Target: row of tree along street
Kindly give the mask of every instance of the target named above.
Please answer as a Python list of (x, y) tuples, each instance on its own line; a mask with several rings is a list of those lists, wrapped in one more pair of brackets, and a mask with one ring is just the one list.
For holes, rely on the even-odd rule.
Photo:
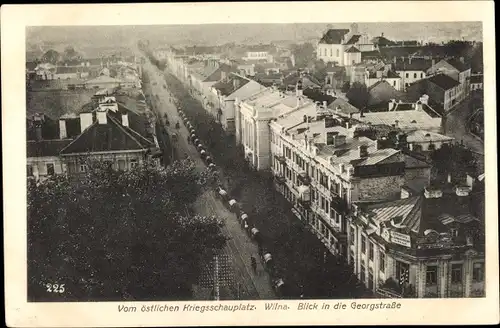
[(318, 298), (322, 297), (335, 298), (355, 297), (365, 292), (358, 283), (356, 277), (351, 275), (352, 270), (340, 259), (334, 258), (319, 240), (310, 232), (303, 225), (290, 211), (290, 204), (273, 188), (271, 176), (253, 171), (244, 160), (242, 149), (236, 146), (233, 138), (227, 136), (215, 119), (202, 108), (200, 103), (193, 98), (180, 82), (173, 75), (167, 74), (166, 79), (170, 92), (179, 100), (179, 105), (190, 119), (200, 139), (205, 141), (209, 151), (225, 177), (229, 195), (240, 201), (242, 209), (259, 229), (268, 251), (273, 254), (275, 261), (275, 269), (278, 275), (283, 277), (289, 287), (290, 297), (299, 297), (302, 293), (305, 297)]

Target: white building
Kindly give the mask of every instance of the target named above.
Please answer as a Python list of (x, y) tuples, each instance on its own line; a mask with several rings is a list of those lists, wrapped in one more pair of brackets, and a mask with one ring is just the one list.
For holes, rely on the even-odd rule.
[(371, 42), (366, 34), (359, 34), (357, 24), (352, 24), (350, 29), (329, 29), (320, 40), (317, 46), (317, 59), (326, 62), (333, 62), (340, 66), (347, 66), (359, 63), (361, 62), (361, 52), (374, 50), (374, 46)]

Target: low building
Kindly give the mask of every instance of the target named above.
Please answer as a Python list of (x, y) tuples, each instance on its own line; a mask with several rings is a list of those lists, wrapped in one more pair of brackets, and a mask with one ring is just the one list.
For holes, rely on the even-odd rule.
[(349, 251), (348, 262), (352, 265), (356, 274), (365, 286), (381, 297), (443, 298), (456, 297), (477, 297), (484, 296), (485, 259), (484, 254), (484, 228), (481, 222), (470, 213), (470, 188), (466, 186), (458, 186), (445, 190), (427, 187), (423, 195), (388, 202), (370, 203), (360, 202), (353, 204), (353, 212), (349, 219), (348, 239)]
[(118, 87), (123, 86), (128, 87), (135, 86), (135, 84), (133, 83), (128, 83), (120, 79), (110, 77), (110, 76), (104, 74), (95, 78), (85, 81), (84, 84), (87, 89), (104, 89)]
[(458, 60), (453, 58), (449, 59), (444, 59), (438, 62), (428, 69), (427, 74), (430, 75), (437, 75), (444, 74), (452, 78), (456, 81), (459, 82), (460, 86), (457, 90), (458, 96), (458, 101), (460, 101), (468, 95), (470, 91), (470, 85), (471, 69), (469, 65), (464, 62), (464, 58), (462, 57)]
[(451, 137), (437, 133), (428, 131), (420, 130), (415, 130), (407, 133), (407, 141), (409, 149), (413, 151), (424, 152), (430, 152), (435, 150), (441, 148), (443, 144), (451, 144), (455, 139)]
[(398, 90), (386, 80), (381, 80), (368, 87), (369, 98), (367, 106), (368, 110), (375, 110), (382, 106), (382, 107), (387, 108), (387, 103), (392, 100), (402, 101), (406, 101), (406, 96), (403, 92)]
[(400, 91), (403, 89), (402, 84), (402, 80), (400, 76), (390, 68), (390, 65), (386, 65), (380, 69), (366, 70), (365, 75), (364, 84), (368, 87), (370, 87), (378, 82), (383, 81), (387, 82), (391, 86), (396, 90)]
[(36, 79), (39, 80), (51, 80), (55, 79), (56, 67), (56, 66), (49, 63), (41, 63), (36, 66), (34, 70), (36, 75)]
[(64, 80), (75, 79), (81, 79), (81, 80), (85, 79), (89, 77), (89, 70), (84, 66), (58, 66), (54, 75), (54, 79), (60, 79)]

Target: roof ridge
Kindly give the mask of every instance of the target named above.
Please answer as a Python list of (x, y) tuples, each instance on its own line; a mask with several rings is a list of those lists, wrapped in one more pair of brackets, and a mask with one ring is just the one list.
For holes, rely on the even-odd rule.
[(68, 148), (83, 136), (84, 134), (89, 133), (90, 129), (98, 123), (96, 122), (94, 122), (90, 125), (82, 132), (71, 142), (62, 149), (61, 150), (59, 153), (61, 154)]

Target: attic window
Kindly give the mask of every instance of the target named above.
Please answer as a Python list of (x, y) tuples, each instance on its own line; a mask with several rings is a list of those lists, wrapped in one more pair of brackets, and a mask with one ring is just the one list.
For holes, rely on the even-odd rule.
[(454, 228), (451, 228), (450, 231), (451, 237), (458, 237), (458, 229)]
[(430, 133), (426, 133), (425, 136), (426, 137), (430, 137), (431, 136)]
[(417, 123), (417, 121), (416, 120), (412, 120), (411, 123)]

